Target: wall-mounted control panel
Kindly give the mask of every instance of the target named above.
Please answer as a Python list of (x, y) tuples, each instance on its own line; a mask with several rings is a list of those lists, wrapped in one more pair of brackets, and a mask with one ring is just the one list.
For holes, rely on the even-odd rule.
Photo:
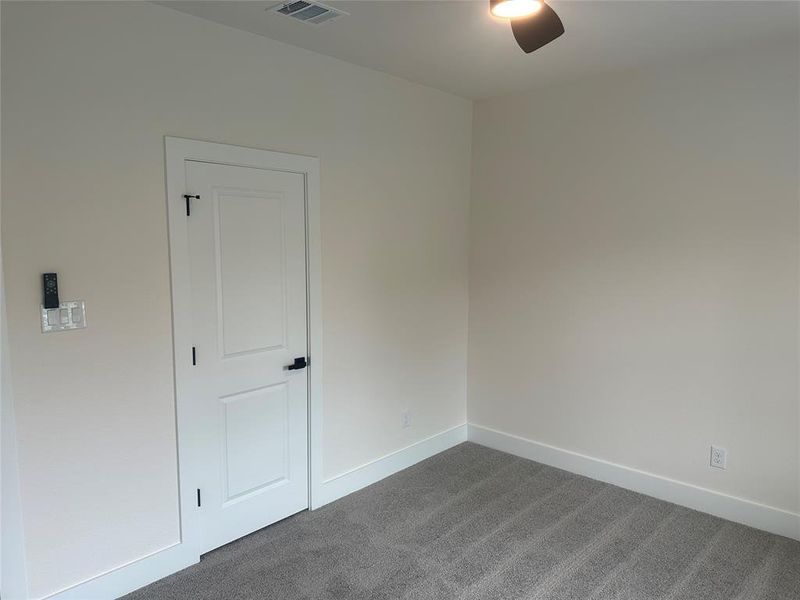
[(86, 328), (86, 321), (85, 302), (81, 299), (76, 301), (70, 301), (60, 302), (57, 308), (46, 308), (43, 304), (41, 307), (41, 328), (43, 333), (80, 329)]
[(40, 308), (41, 329), (43, 333), (86, 328), (86, 321), (85, 304), (83, 300), (61, 302), (59, 299), (57, 273), (42, 273), (42, 287), (43, 299)]

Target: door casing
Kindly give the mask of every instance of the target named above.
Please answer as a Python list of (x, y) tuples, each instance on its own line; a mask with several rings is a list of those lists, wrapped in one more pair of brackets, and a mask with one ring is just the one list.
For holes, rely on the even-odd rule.
[(307, 314), (309, 355), (308, 382), (309, 505), (311, 509), (321, 506), (322, 465), (322, 339), (321, 260), (319, 158), (167, 136), (165, 140), (166, 178), (172, 306), (173, 345), (179, 498), (180, 544), (199, 559), (200, 552), (199, 516), (196, 498), (196, 486), (202, 466), (198, 462), (193, 425), (185, 408), (190, 400), (187, 383), (192, 365), (192, 329), (190, 305), (189, 260), (187, 225), (186, 195), (185, 161), (189, 160), (297, 173), (304, 176), (305, 183)]

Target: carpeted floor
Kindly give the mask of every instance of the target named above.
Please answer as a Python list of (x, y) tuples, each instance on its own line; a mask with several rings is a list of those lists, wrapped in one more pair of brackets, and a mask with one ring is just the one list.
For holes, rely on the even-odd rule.
[(256, 599), (439, 600), (452, 599), (651, 600), (800, 600), (800, 543), (735, 524), (533, 462), (465, 443), (319, 510), (299, 514), (206, 555), (199, 564), (126, 596), (127, 600), (150, 599)]

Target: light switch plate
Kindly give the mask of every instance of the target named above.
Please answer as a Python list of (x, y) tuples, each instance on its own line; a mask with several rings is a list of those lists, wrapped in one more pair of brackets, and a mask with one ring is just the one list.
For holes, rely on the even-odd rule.
[(71, 301), (61, 302), (58, 309), (47, 309), (42, 305), (40, 305), (41, 317), (41, 329), (43, 333), (81, 329), (86, 327), (85, 301), (81, 300), (76, 301)]

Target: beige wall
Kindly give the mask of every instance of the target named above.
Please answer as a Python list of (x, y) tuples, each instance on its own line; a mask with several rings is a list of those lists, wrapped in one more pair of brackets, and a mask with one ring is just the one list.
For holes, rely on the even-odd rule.
[[(0, 246), (0, 466), (0, 537), (0, 593), (4, 599), (24, 598), (26, 594), (26, 567), (24, 557), (24, 536), (22, 522), (19, 487), (18, 456), (16, 434), (16, 423), (10, 376), (8, 339), (7, 333), (8, 323), (6, 315), (5, 288), (2, 264), (2, 250)], [(2, 211), (0, 206), (0, 224), (2, 221)]]
[[(313, 155), (321, 158), (325, 366), (324, 475), (330, 477), (465, 421), (468, 219), (472, 103), (430, 89), (146, 3), (33, 3), (2, 3), (3, 241), (29, 577), (34, 596), (55, 591), (175, 542), (178, 536), (171, 326), (163, 142), (165, 134)], [(57, 270), (63, 299), (85, 298), (89, 326), (85, 331), (50, 335), (39, 333), (40, 273)], [(401, 410), (411, 410), (413, 427), (401, 429)]]
[[(798, 511), (798, 159), (800, 47), (795, 39), (674, 66), (663, 66), (524, 94), (482, 101), (475, 104), (473, 147), (472, 249), (470, 273), (469, 422), (791, 511)], [(714, 443), (728, 448), (728, 471), (709, 469), (709, 445)]]

